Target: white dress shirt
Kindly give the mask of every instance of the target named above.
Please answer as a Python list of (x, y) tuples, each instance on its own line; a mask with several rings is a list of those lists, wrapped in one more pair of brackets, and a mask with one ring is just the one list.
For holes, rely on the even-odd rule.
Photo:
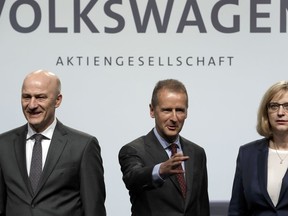
[[(42, 145), (42, 171), (47, 157), (47, 156), (53, 133), (57, 122), (56, 117), (53, 122), (45, 131), (41, 132), (42, 135), (45, 136), (45, 140), (44, 138), (41, 143)], [(26, 139), (26, 162), (28, 175), (29, 177), (30, 171), (31, 161), (32, 157), (32, 153), (34, 145), (35, 139), (31, 138), (36, 132), (32, 129), (30, 125), (28, 123), (28, 131)]]

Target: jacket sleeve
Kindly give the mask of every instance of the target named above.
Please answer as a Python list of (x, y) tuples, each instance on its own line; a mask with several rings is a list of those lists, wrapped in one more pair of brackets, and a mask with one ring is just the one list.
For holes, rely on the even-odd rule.
[(233, 185), (231, 198), (228, 211), (228, 216), (233, 216), (248, 215), (248, 208), (244, 193), (243, 183), (242, 174), (242, 168), (243, 170), (242, 164), (242, 160), (243, 160), (241, 152), (241, 147), (240, 149), (237, 157), (236, 168)]
[(94, 136), (87, 145), (84, 151), (81, 164), (80, 179), (81, 177), (80, 192), (85, 214), (85, 216), (106, 216), (105, 201), (106, 195), (104, 179), (104, 171), (102, 163), (102, 160), (100, 152), (100, 147), (96, 138)]
[(203, 152), (203, 164), (202, 162), (203, 168), (203, 177), (201, 187), (201, 192), (199, 201), (200, 209), (200, 215), (205, 216), (209, 216), (210, 214), (210, 207), (208, 193), (208, 182), (207, 165), (207, 161), (205, 152)]
[(5, 216), (5, 212), (6, 200), (6, 189), (4, 181), (2, 172), (2, 168), (0, 166), (0, 216)]
[(151, 188), (153, 188), (156, 186), (152, 179), (152, 171), (154, 166), (147, 166), (144, 161), (139, 152), (140, 150), (135, 148), (135, 147), (129, 145), (125, 145), (127, 146), (122, 147), (119, 153), (119, 164), (120, 162), (121, 169), (123, 176), (123, 180), (128, 190), (134, 190), (139, 191)]

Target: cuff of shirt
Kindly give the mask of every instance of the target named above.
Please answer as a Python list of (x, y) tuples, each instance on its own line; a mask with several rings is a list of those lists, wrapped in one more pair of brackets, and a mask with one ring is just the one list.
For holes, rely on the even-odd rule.
[(156, 183), (156, 185), (164, 184), (162, 183), (166, 180), (162, 178), (159, 174), (160, 167), (161, 163), (156, 165), (155, 165), (152, 171), (152, 178), (154, 183)]

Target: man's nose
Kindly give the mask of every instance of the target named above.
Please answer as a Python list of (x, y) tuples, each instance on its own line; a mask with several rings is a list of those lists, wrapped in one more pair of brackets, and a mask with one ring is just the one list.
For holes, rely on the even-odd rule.
[(171, 115), (171, 120), (173, 121), (177, 121), (177, 114), (176, 110), (172, 110)]
[(33, 109), (37, 107), (38, 106), (38, 102), (37, 102), (36, 98), (32, 97), (30, 100), (28, 105), (29, 109)]

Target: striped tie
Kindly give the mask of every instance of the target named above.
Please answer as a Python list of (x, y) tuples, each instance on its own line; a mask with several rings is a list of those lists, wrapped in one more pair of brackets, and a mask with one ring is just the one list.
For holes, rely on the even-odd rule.
[[(181, 174), (176, 174), (176, 177), (180, 187), (182, 194), (183, 198), (187, 197), (186, 196), (186, 184), (184, 176), (184, 173), (179, 173)], [(172, 151), (172, 156), (177, 153), (177, 144), (174, 143), (170, 145), (171, 153)], [(182, 165), (181, 167), (181, 163), (177, 168), (177, 169), (182, 170), (183, 170)]]

